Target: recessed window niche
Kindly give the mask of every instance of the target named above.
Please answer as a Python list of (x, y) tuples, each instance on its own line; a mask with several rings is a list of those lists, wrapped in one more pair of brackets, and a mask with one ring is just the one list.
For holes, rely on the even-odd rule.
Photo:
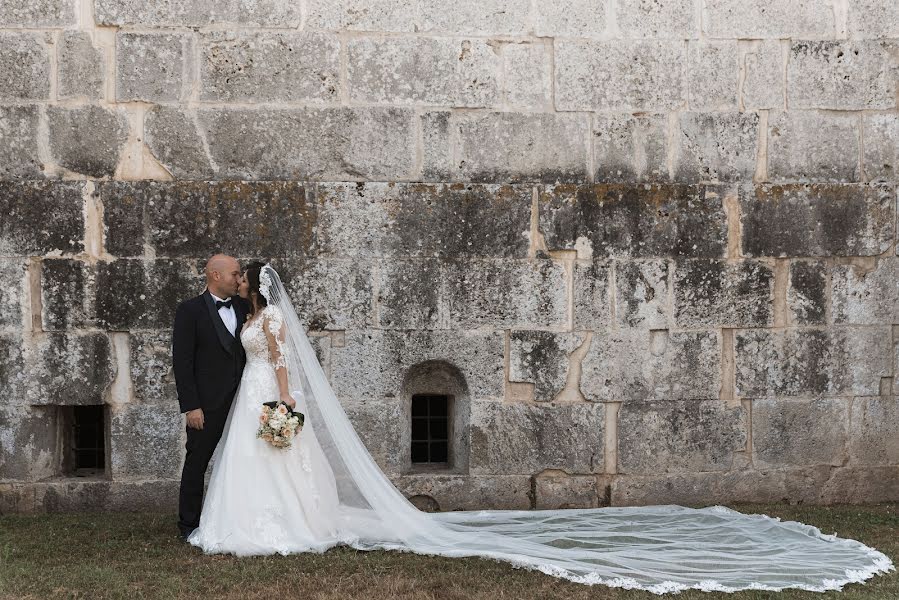
[(467, 386), (459, 369), (445, 361), (427, 361), (410, 367), (404, 379), (402, 396), (404, 409), (405, 423), (401, 438), (405, 455), (403, 465), (406, 472), (431, 472), (468, 473), (469, 437), (468, 427), (470, 410)]

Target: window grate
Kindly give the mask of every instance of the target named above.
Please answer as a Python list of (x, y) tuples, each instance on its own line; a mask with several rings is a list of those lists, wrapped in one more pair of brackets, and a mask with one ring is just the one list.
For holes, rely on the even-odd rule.
[(411, 414), (411, 461), (415, 464), (447, 464), (449, 455), (449, 400), (447, 395), (414, 395), (412, 399)]

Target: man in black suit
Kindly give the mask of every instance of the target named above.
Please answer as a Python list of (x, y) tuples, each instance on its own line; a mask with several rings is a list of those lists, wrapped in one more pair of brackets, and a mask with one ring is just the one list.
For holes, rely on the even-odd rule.
[(187, 441), (179, 495), (179, 529), (184, 539), (199, 525), (206, 469), (221, 436), (246, 360), (245, 353), (238, 337), (250, 307), (237, 295), (242, 275), (238, 261), (228, 255), (215, 255), (206, 264), (206, 290), (199, 296), (183, 301), (177, 308), (174, 322), (172, 348), (174, 373), (181, 413), (186, 413)]

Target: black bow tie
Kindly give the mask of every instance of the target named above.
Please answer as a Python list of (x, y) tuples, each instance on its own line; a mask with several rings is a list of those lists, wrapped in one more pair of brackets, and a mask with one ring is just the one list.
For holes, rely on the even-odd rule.
[(215, 303), (216, 309), (225, 308), (231, 308), (232, 304), (232, 300), (228, 299), (230, 300), (224, 301), (216, 301)]

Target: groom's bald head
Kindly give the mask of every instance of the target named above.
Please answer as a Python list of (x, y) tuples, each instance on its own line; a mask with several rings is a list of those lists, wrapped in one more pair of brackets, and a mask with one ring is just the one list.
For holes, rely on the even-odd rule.
[(212, 293), (221, 298), (227, 298), (237, 294), (241, 275), (239, 263), (235, 258), (224, 254), (216, 254), (207, 261), (205, 272), (207, 286)]

